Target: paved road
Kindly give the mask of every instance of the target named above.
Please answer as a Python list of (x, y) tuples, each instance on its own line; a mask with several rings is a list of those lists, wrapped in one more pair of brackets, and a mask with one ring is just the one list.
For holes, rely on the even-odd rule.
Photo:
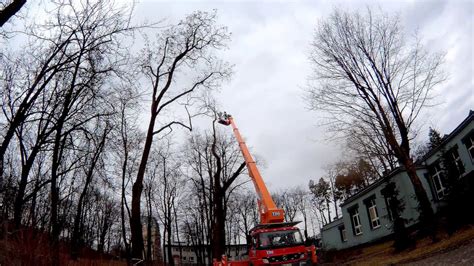
[(410, 263), (407, 265), (474, 265), (474, 238), (467, 243), (454, 249), (439, 253), (434, 255), (415, 262)]

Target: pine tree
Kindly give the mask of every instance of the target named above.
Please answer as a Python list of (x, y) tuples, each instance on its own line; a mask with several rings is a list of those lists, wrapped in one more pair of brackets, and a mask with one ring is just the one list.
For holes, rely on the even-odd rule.
[(410, 238), (408, 231), (406, 227), (407, 219), (403, 218), (402, 214), (405, 208), (405, 204), (399, 197), (399, 192), (397, 188), (395, 183), (391, 180), (386, 180), (386, 184), (381, 193), (385, 198), (388, 204), (388, 210), (392, 223), (392, 230), (394, 234), (394, 243), (393, 245), (396, 251), (401, 251), (406, 249), (410, 247), (415, 244), (415, 240)]
[(430, 150), (435, 148), (439, 146), (441, 143), (443, 139), (441, 136), (441, 134), (435, 129), (430, 127), (429, 132), (429, 148)]

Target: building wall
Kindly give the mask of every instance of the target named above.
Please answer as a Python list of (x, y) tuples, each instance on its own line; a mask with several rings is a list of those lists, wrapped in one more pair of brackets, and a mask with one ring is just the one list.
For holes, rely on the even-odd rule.
[(348, 242), (343, 242), (341, 239), (339, 228), (340, 226), (344, 225), (344, 221), (341, 217), (339, 219), (328, 224), (324, 227), (324, 230), (321, 230), (321, 237), (323, 240), (322, 244), (324, 249), (340, 249), (347, 248), (348, 246)]
[[(359, 197), (341, 206), (342, 214), (342, 218), (323, 227), (322, 231), (323, 247), (330, 249), (342, 249), (373, 241), (392, 233), (392, 223), (389, 216), (385, 199), (381, 191), (385, 185), (384, 181), (379, 181), (371, 189), (367, 190)], [(395, 183), (399, 192), (399, 198), (403, 200), (405, 204), (405, 209), (401, 216), (408, 220), (408, 226), (415, 223), (419, 215), (417, 211), (417, 203), (414, 197), (414, 191), (408, 176), (403, 170), (391, 177)], [(378, 215), (380, 226), (375, 228), (370, 227), (370, 220), (367, 206), (365, 201), (370, 198), (374, 199)], [(350, 210), (357, 206), (358, 210), (362, 233), (357, 235), (354, 233), (351, 219)], [(342, 241), (339, 227), (343, 225), (346, 230), (346, 241)], [(416, 171), (421, 178), (428, 170), (422, 168)], [(428, 181), (422, 181), (425, 188), (429, 188)], [(430, 192), (428, 197), (431, 199)]]
[[(462, 166), (463, 171), (462, 173), (458, 172), (459, 178), (463, 178), (466, 184), (472, 184), (467, 186), (468, 188), (472, 188), (473, 181), (472, 176), (474, 172), (474, 159), (469, 152), (465, 141), (470, 137), (474, 140), (474, 113), (472, 110), (467, 119), (447, 137), (441, 146), (430, 153), (428, 155), (424, 160), (423, 164), (431, 171), (425, 174), (425, 180), (431, 185), (431, 191), (432, 201), (438, 208), (443, 205), (442, 196), (438, 195), (436, 191), (434, 172), (434, 166), (436, 165), (442, 168), (443, 166), (443, 162), (442, 158), (443, 154), (449, 158), (453, 151), (457, 152)], [(447, 187), (446, 180), (440, 180), (444, 187)]]
[(151, 231), (152, 232), (148, 232), (148, 222), (146, 217), (142, 217), (142, 232), (144, 243), (144, 256), (146, 256), (147, 249), (148, 245), (148, 234), (150, 233), (151, 237), (151, 260), (154, 261), (160, 261), (162, 260), (161, 253), (161, 238), (160, 233), (156, 219), (153, 218), (151, 229)]
[[(381, 192), (385, 185), (384, 180), (380, 180), (345, 201), (341, 206), (342, 216), (339, 220), (331, 222), (323, 227), (321, 231), (322, 241), (323, 247), (327, 249), (342, 249), (374, 241), (392, 233), (392, 223), (389, 217), (388, 210), (385, 199)], [(474, 171), (474, 160), (469, 153), (466, 146), (463, 141), (470, 135), (474, 135), (474, 112), (471, 111), (468, 117), (451, 134), (442, 145), (445, 151), (450, 149), (456, 147), (465, 170), (463, 176), (472, 177), (472, 171)], [(419, 214), (417, 209), (418, 203), (415, 196), (413, 186), (406, 172), (399, 169), (390, 176), (392, 181), (396, 183), (397, 188), (399, 192), (399, 197), (405, 204), (405, 208), (401, 216), (408, 220), (408, 226), (416, 224), (418, 221)], [(428, 154), (422, 163), (422, 166), (417, 169), (417, 173), (432, 205), (434, 211), (438, 211), (442, 203), (439, 200), (434, 189), (433, 178), (427, 169), (440, 158), (441, 153), (441, 149)], [(365, 203), (369, 198), (373, 197), (381, 226), (371, 229), (368, 211)], [(349, 211), (357, 206), (358, 209), (362, 233), (355, 235), (353, 231), (352, 218)], [(340, 229), (342, 225), (346, 230), (346, 241), (342, 241)]]
[[(371, 241), (372, 239), (384, 236), (388, 234), (389, 230), (387, 227), (388, 220), (386, 206), (380, 191), (384, 186), (377, 186), (367, 193), (366, 197), (362, 197), (346, 205), (342, 209), (344, 224), (347, 234), (347, 241), (346, 246), (350, 247), (356, 245)], [(380, 226), (375, 229), (371, 229), (369, 223), (368, 212), (365, 205), (364, 201), (365, 199), (374, 196), (375, 198), (376, 206), (380, 221)], [(362, 233), (358, 235), (354, 234), (352, 227), (351, 215), (349, 214), (349, 210), (356, 207), (357, 206), (362, 227), (361, 226)]]
[[(466, 173), (468, 173), (474, 170), (473, 157), (472, 159), (465, 145), (462, 140), (470, 134), (472, 134), (474, 130), (474, 124), (471, 120), (471, 122), (467, 124), (464, 128), (455, 134), (444, 146), (444, 150), (449, 150), (457, 145), (457, 150), (463, 163)], [(441, 150), (439, 150), (427, 158), (426, 157), (425, 164), (430, 165), (440, 158), (441, 154)]]

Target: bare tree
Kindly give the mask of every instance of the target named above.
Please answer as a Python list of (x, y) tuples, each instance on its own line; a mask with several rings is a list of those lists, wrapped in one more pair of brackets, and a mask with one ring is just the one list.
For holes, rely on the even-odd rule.
[(355, 120), (349, 131), (346, 141), (346, 146), (348, 150), (353, 152), (356, 157), (360, 157), (371, 164), (373, 168), (377, 170), (376, 174), (380, 177), (394, 169), (398, 164), (393, 152), (382, 132), (377, 125), (376, 121), (372, 121), (369, 123), (359, 123)]
[(96, 209), (96, 214), (98, 218), (97, 231), (97, 235), (95, 238), (98, 242), (97, 246), (97, 250), (102, 253), (106, 252), (110, 252), (110, 236), (112, 233), (111, 231), (118, 218), (118, 211), (117, 202), (110, 199), (111, 195), (110, 194), (102, 193), (100, 202), (98, 199), (98, 206)]
[[(198, 206), (201, 216), (201, 221), (205, 221), (204, 235), (203, 239), (213, 248), (208, 252), (210, 261), (214, 258), (218, 258), (225, 253), (226, 237), (226, 228), (229, 200), (236, 189), (243, 185), (236, 181), (246, 167), (244, 163), (237, 145), (229, 134), (220, 133), (216, 127), (216, 119), (214, 117), (212, 131), (204, 134), (194, 134), (190, 140), (187, 146), (192, 148), (186, 154), (186, 165), (189, 169), (188, 174), (193, 184), (192, 188), (196, 193)], [(228, 223), (227, 228), (232, 227)]]
[(61, 4), (58, 8), (58, 18), (57, 27), (63, 27), (71, 31), (73, 54), (77, 54), (70, 65), (69, 71), (59, 78), (68, 81), (57, 89), (62, 103), (55, 118), (55, 128), (52, 152), (51, 181), (51, 218), (53, 253), (54, 263), (58, 263), (58, 240), (60, 232), (60, 224), (58, 220), (59, 184), (61, 176), (70, 165), (65, 165), (64, 157), (68, 149), (74, 148), (72, 136), (77, 132), (84, 132), (85, 125), (96, 118), (109, 116), (115, 112), (113, 104), (109, 100), (110, 94), (114, 92), (104, 82), (112, 77), (114, 70), (124, 63), (120, 57), (116, 57), (121, 51), (120, 36), (129, 30), (127, 11), (121, 8), (117, 8), (106, 1), (95, 3), (86, 3), (76, 7), (72, 4)]
[[(151, 98), (150, 117), (141, 159), (136, 179), (133, 185), (131, 219), (132, 256), (136, 258), (142, 258), (143, 245), (142, 229), (140, 219), (141, 196), (144, 176), (154, 136), (176, 125), (192, 130), (191, 115), (186, 109), (189, 119), (188, 123), (176, 120), (166, 122), (162, 120), (160, 128), (156, 129), (157, 119), (174, 103), (183, 103), (187, 107), (194, 100), (191, 96), (200, 90), (217, 88), (221, 81), (229, 76), (229, 69), (215, 58), (213, 51), (224, 47), (226, 41), (229, 37), (226, 28), (216, 25), (216, 13), (195, 12), (177, 25), (164, 30), (157, 40), (157, 47), (149, 44), (145, 47), (144, 52), (139, 58), (143, 58), (142, 71), (149, 83)], [(192, 77), (192, 81), (188, 84), (182, 80), (177, 84), (179, 75), (185, 72), (187, 77)]]
[(443, 81), (445, 77), (440, 69), (444, 58), (440, 55), (431, 56), (423, 49), (418, 41), (406, 43), (398, 18), (385, 15), (375, 16), (369, 9), (365, 14), (336, 11), (317, 28), (312, 47), (311, 61), (314, 67), (315, 85), (309, 88), (308, 101), (313, 108), (326, 111), (331, 122), (331, 130), (347, 134), (352, 124), (359, 123), (366, 129), (371, 129), (374, 134), (381, 132), (390, 150), (407, 172), (413, 185), (421, 210), (421, 221), (427, 224), (432, 224), (433, 212), (426, 192), (423, 187), (410, 154), (410, 142), (416, 132), (414, 124), (422, 110), (430, 104), (432, 89)]
[[(109, 123), (105, 124), (103, 130), (100, 126), (99, 122), (97, 131), (103, 131), (97, 133), (93, 132), (88, 140), (91, 144), (87, 144), (93, 146), (91, 150), (91, 154), (87, 157), (87, 166), (83, 188), (78, 200), (76, 213), (74, 219), (74, 224), (71, 242), (71, 256), (73, 259), (77, 259), (79, 254), (79, 250), (82, 240), (81, 223), (83, 212), (83, 207), (84, 201), (93, 180), (95, 168), (99, 162), (104, 151), (104, 147), (106, 143), (109, 134), (111, 130)], [(103, 244), (103, 238), (106, 233), (100, 234), (101, 238), (100, 244)], [(106, 227), (108, 227), (108, 223), (106, 223)]]
[(336, 184), (338, 177), (342, 176), (343, 175), (344, 167), (345, 163), (339, 162), (334, 164), (327, 167), (326, 168), (326, 176), (328, 180), (330, 187), (333, 205), (335, 212), (335, 218), (337, 219), (339, 216), (339, 205), (343, 195), (342, 191), (340, 190)]
[[(138, 97), (137, 93), (132, 90), (126, 88), (133, 88), (133, 86), (121, 86), (119, 90), (121, 92), (117, 101), (119, 110), (116, 116), (116, 126), (113, 139), (117, 140), (114, 144), (114, 151), (120, 170), (119, 169), (121, 183), (120, 186), (120, 207), (121, 229), (121, 237), (125, 250), (127, 260), (130, 264), (131, 254), (131, 250), (128, 235), (128, 222), (130, 219), (130, 209), (127, 200), (128, 190), (128, 186), (137, 171), (140, 152), (139, 148), (141, 145), (143, 138), (136, 125), (137, 115)], [(131, 83), (126, 84), (131, 85)]]
[[(323, 225), (331, 222), (331, 210), (330, 206), (331, 198), (331, 188), (329, 183), (322, 178), (316, 183), (311, 179), (309, 183), (309, 188), (312, 194), (314, 202), (315, 207), (319, 212)], [(325, 211), (326, 213), (328, 215), (325, 215)]]
[(147, 195), (151, 203), (154, 202), (155, 207), (159, 219), (163, 225), (163, 243), (167, 244), (167, 248), (164, 252), (167, 259), (166, 263), (169, 265), (174, 265), (174, 262), (172, 254), (172, 247), (174, 236), (173, 230), (175, 217), (174, 208), (178, 199), (184, 188), (184, 180), (181, 178), (179, 170), (180, 166), (178, 161), (173, 157), (170, 151), (170, 145), (168, 144), (166, 148), (162, 146), (152, 154), (151, 161), (153, 167), (149, 171), (149, 177), (146, 184), (146, 191), (151, 194)]
[(238, 178), (245, 168), (246, 162), (242, 162), (237, 168), (238, 162), (236, 161), (241, 160), (239, 152), (235, 149), (229, 148), (229, 142), (220, 142), (218, 148), (218, 138), (215, 126), (217, 119), (217, 113), (213, 121), (213, 131), (211, 147), (211, 153), (214, 159), (215, 165), (215, 169), (209, 169), (213, 172), (212, 174), (213, 200), (214, 216), (212, 228), (212, 241), (213, 251), (212, 249), (213, 258), (219, 259), (223, 253), (225, 255), (225, 224), (227, 211), (227, 204), (228, 196), (232, 191), (231, 187), (236, 179)]
[(291, 194), (292, 195), (294, 204), (295, 204), (297, 210), (301, 215), (303, 219), (304, 227), (304, 232), (305, 238), (308, 238), (308, 228), (309, 210), (309, 202), (310, 192), (302, 187), (301, 186), (297, 186), (293, 188), (292, 187), (290, 195)]
[[(187, 207), (193, 218), (186, 225), (186, 231), (193, 244), (198, 245), (209, 245), (212, 241), (212, 234), (211, 236), (213, 211), (212, 204), (212, 194), (211, 177), (207, 168), (212, 167), (211, 161), (211, 157), (208, 147), (207, 137), (195, 132), (189, 140), (189, 149), (184, 153), (187, 176), (191, 182), (190, 195), (192, 199)], [(196, 253), (198, 260), (205, 264), (206, 254), (209, 261), (212, 260), (210, 248), (206, 250), (202, 249)], [(191, 204), (193, 202), (196, 204)]]
[(246, 190), (242, 192), (238, 193), (234, 195), (236, 199), (236, 205), (234, 210), (239, 215), (240, 231), (242, 236), (246, 237), (248, 234), (251, 228), (258, 224), (258, 220), (259, 218), (257, 208), (257, 203), (256, 205), (257, 200), (252, 187), (250, 190)]
[[(77, 54), (73, 53), (66, 55), (66, 51), (71, 42), (73, 36), (73, 32), (67, 32), (63, 27), (58, 27), (59, 34), (43, 41), (51, 47), (44, 48), (42, 41), (38, 44), (31, 43), (31, 54), (17, 56), (13, 57), (5, 55), (1, 58), (2, 62), (2, 66), (4, 90), (2, 94), (2, 110), (7, 122), (0, 147), (0, 184), (1, 186), (3, 175), (3, 160), (8, 147), (12, 140), (16, 131), (28, 118), (32, 114), (31, 110), (36, 102), (58, 73), (70, 67), (69, 64), (75, 60)], [(26, 83), (21, 76), (28, 75)], [(30, 62), (26, 62), (27, 58), (37, 59)], [(39, 36), (37, 40), (43, 40), (44, 36)], [(54, 42), (52, 46), (48, 41)], [(25, 69), (24, 73), (21, 72)]]
[(40, 113), (36, 123), (23, 123), (15, 130), (20, 148), (21, 160), (21, 174), (18, 186), (18, 190), (14, 202), (14, 223), (16, 228), (20, 228), (24, 204), (40, 189), (47, 185), (49, 181), (40, 182), (36, 181), (35, 187), (30, 194), (27, 194), (27, 190), (28, 178), (38, 155), (39, 157), (50, 139), (51, 134), (55, 131), (52, 125), (52, 120), (55, 109), (59, 106), (58, 102), (54, 100), (54, 96), (52, 96), (44, 97), (38, 107), (34, 108), (36, 112)]
[(298, 207), (295, 201), (296, 200), (294, 192), (295, 191), (291, 188), (287, 188), (289, 189), (284, 189), (280, 191), (272, 196), (274, 200), (276, 205), (279, 206), (285, 210), (285, 220), (288, 222), (293, 222), (296, 217), (298, 211)]
[[(105, 1), (98, 4), (87, 3), (79, 8), (75, 7), (73, 14), (66, 15), (73, 4), (58, 2), (56, 8), (55, 19), (49, 20), (40, 26), (36, 25), (28, 29), (29, 43), (29, 49), (22, 50), (20, 54), (2, 55), (2, 79), (5, 89), (2, 94), (2, 110), (7, 122), (0, 147), (0, 187), (3, 174), (3, 157), (16, 132), (22, 151), (22, 171), (18, 193), (15, 198), (15, 223), (19, 225), (24, 203), (29, 197), (25, 192), (29, 174), (36, 158), (60, 123), (53, 124), (54, 119), (65, 99), (59, 91), (64, 90), (69, 82), (72, 88), (75, 81), (71, 76), (78, 77), (77, 73), (84, 73), (83, 69), (89, 67), (96, 76), (100, 76), (110, 71), (107, 66), (103, 64), (105, 58), (117, 51), (114, 47), (117, 35), (126, 30), (127, 24), (127, 16), (122, 16), (124, 12), (119, 12)], [(36, 130), (36, 134), (30, 134), (34, 139), (27, 141), (28, 137), (24, 133), (26, 129)], [(108, 9), (107, 18), (99, 11)], [(36, 188), (39, 189), (46, 184), (42, 183)], [(102, 49), (109, 50), (105, 53)], [(100, 52), (101, 58), (97, 57)]]
[[(110, 119), (117, 111), (115, 83), (122, 67), (126, 62), (127, 49), (123, 45), (126, 34), (133, 30), (129, 25), (130, 13), (126, 6), (117, 6), (109, 1), (67, 1), (55, 1), (51, 18), (40, 22), (26, 31), (29, 49), (1, 55), (0, 77), (2, 114), (0, 121), (2, 128), (0, 150), (0, 175), (12, 180), (12, 195), (0, 190), (1, 199), (15, 198), (8, 203), (6, 217), (13, 213), (14, 222), (19, 229), (21, 225), (29, 225), (14, 233), (35, 229), (41, 235), (50, 232), (50, 253), (38, 257), (38, 263), (51, 259), (43, 264), (59, 264), (59, 238), (70, 241), (73, 258), (79, 255), (78, 248), (83, 245), (106, 253), (111, 243), (110, 236), (118, 226), (115, 222), (119, 206), (113, 197), (113, 181), (106, 172), (110, 169), (105, 157), (110, 154), (109, 140), (115, 121)], [(134, 137), (128, 126), (128, 135)], [(10, 180), (6, 184), (10, 191)], [(3, 165), (8, 171), (4, 174)], [(52, 185), (50, 190), (45, 185)]]

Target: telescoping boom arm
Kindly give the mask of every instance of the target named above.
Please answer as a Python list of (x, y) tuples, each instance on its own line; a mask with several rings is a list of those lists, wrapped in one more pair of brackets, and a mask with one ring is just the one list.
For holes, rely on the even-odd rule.
[(276, 206), (270, 194), (269, 193), (257, 167), (255, 162), (250, 153), (245, 142), (240, 134), (238, 129), (235, 124), (233, 118), (228, 114), (224, 113), (219, 120), (219, 123), (226, 125), (230, 125), (233, 129), (234, 134), (239, 144), (240, 149), (245, 160), (246, 165), (250, 176), (252, 180), (256, 190), (258, 198), (258, 205), (260, 216), (260, 224), (282, 223), (284, 220), (284, 210)]

